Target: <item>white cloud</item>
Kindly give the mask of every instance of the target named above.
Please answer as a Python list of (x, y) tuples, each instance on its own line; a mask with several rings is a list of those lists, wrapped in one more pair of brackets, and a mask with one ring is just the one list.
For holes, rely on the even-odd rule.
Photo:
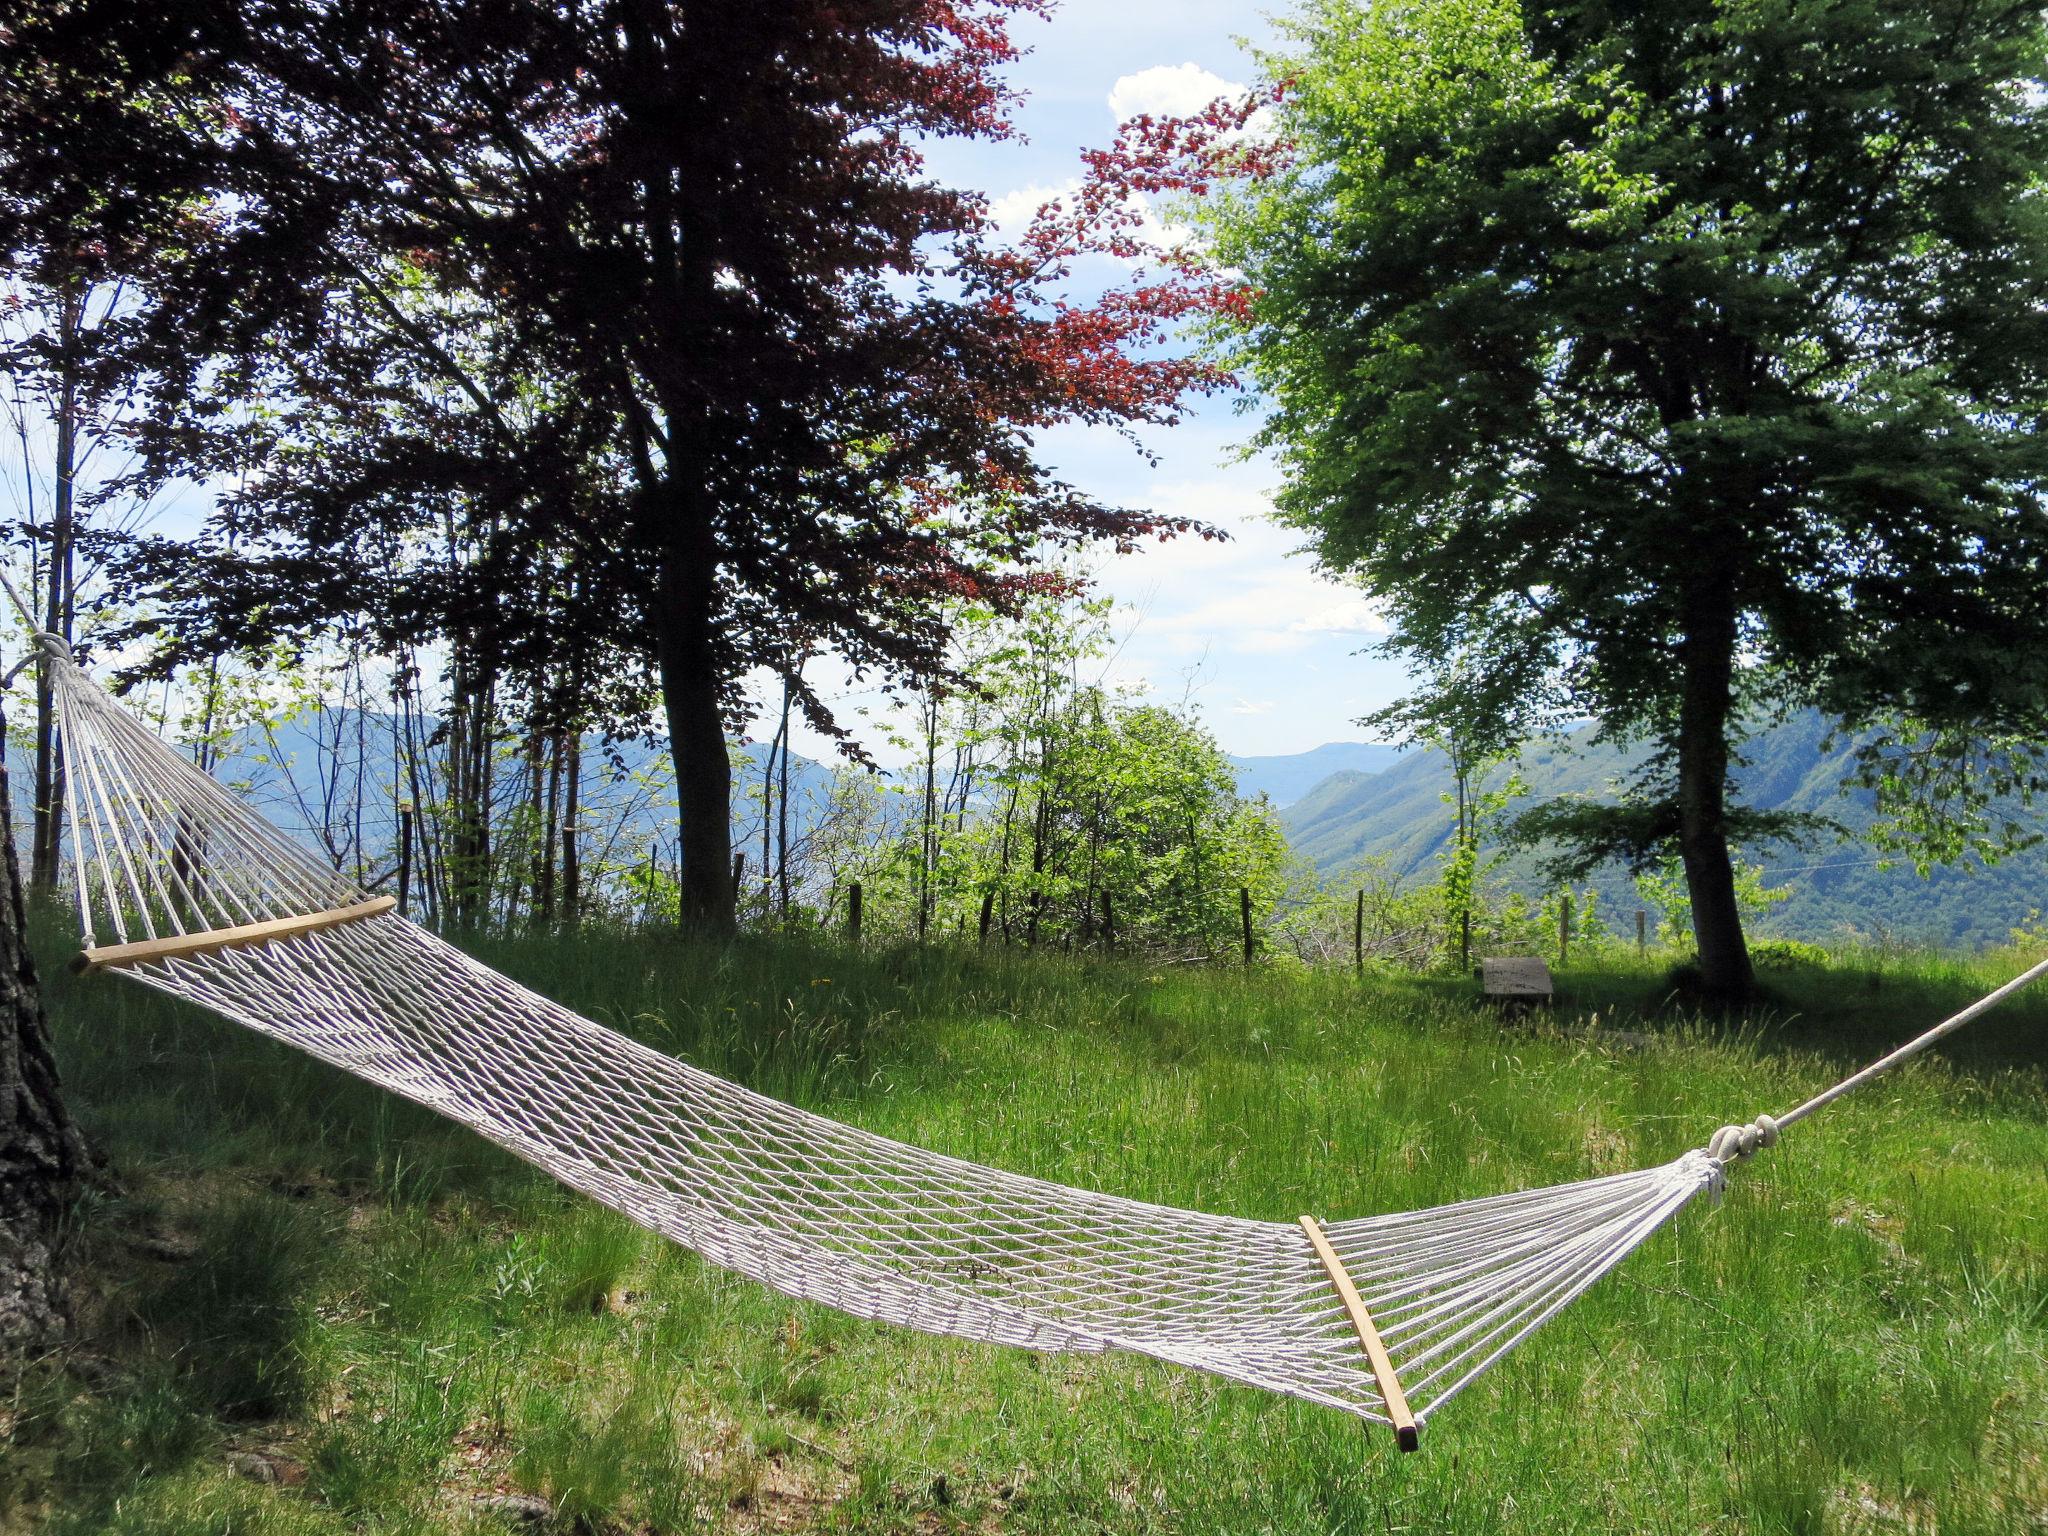
[(1119, 123), (1141, 115), (1186, 116), (1200, 111), (1219, 96), (1242, 94), (1244, 87), (1189, 61), (1178, 65), (1158, 65), (1117, 79), (1107, 97), (1110, 109)]
[(998, 234), (1005, 238), (1014, 238), (1022, 233), (1038, 210), (1048, 202), (1063, 201), (1080, 189), (1078, 179), (1072, 179), (1061, 185), (1031, 184), (994, 197), (990, 202), (989, 215)]
[[(999, 238), (1014, 240), (1022, 234), (1039, 209), (1049, 202), (1064, 202), (1079, 192), (1081, 184), (1077, 177), (1058, 186), (1037, 183), (1014, 189), (991, 199), (988, 212)], [(1150, 200), (1132, 194), (1126, 204), (1139, 215), (1138, 236), (1149, 245), (1163, 249), (1171, 249), (1191, 239), (1194, 232), (1182, 226), (1169, 224), (1162, 220)], [(1143, 262), (1129, 262), (1130, 266), (1143, 266)]]
[[(1230, 534), (1224, 541), (1184, 537), (1100, 561), (1095, 572), (1103, 590), (1119, 600), (1118, 645), (1102, 663), (1103, 679), (1171, 704), (1208, 702), (1227, 747), (1238, 752), (1287, 752), (1354, 735), (1355, 718), (1393, 697), (1390, 664), (1357, 656), (1387, 626), (1365, 595), (1316, 571), (1299, 534), (1272, 521), (1269, 465), (1241, 464), (1180, 478), (1140, 479), (1115, 499), (1165, 515), (1191, 517)], [(824, 657), (809, 669), (814, 682), (884, 762), (898, 768), (906, 760), (882, 727), (892, 708), (870, 679), (855, 679), (836, 658)], [(753, 679), (760, 706), (751, 733), (761, 739), (773, 730), (772, 711), (780, 692), (764, 677)], [(797, 721), (796, 750), (830, 763), (834, 748)]]
[[(1107, 98), (1111, 112), (1120, 123), (1140, 115), (1181, 116), (1195, 114), (1218, 97), (1241, 95), (1246, 88), (1190, 61), (1182, 64), (1156, 66), (1117, 78)], [(992, 197), (989, 210), (997, 235), (1014, 240), (1044, 204), (1068, 199), (1081, 189), (1078, 177), (1056, 184), (1034, 182)], [(1162, 250), (1181, 246), (1195, 239), (1195, 231), (1162, 219), (1153, 199), (1132, 195), (1130, 206), (1140, 217), (1139, 237)]]
[(1143, 502), (1159, 513), (1196, 518), (1229, 534), (1224, 540), (1182, 537), (1112, 562), (1101, 574), (1107, 586), (1144, 613), (1137, 641), (1184, 657), (1210, 651), (1249, 656), (1293, 655), (1330, 639), (1360, 647), (1387, 628), (1384, 618), (1361, 591), (1318, 573), (1299, 547), (1301, 537), (1272, 521), (1270, 499), (1261, 490), (1222, 480), (1160, 485)]

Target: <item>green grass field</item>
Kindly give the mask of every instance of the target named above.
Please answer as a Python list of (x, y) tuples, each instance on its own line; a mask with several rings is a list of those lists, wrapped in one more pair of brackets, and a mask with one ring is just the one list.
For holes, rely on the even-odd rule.
[[(1130, 1359), (1040, 1357), (904, 1334), (782, 1299), (655, 1240), (428, 1113), (118, 979), (73, 980), (46, 966), (68, 1089), (120, 1182), (79, 1209), (72, 1248), (86, 1292), (78, 1349), (18, 1387), (0, 1445), (0, 1528), (47, 1533), (258, 1533), (731, 1530), (1108, 1532), (2021, 1532), (2048, 1525), (2048, 995), (1979, 1024), (1945, 1053), (1843, 1103), (1736, 1173), (1721, 1207), (1697, 1206), (1432, 1424), (1416, 1457), (1347, 1417)], [(963, 1157), (1141, 1198), (1265, 1218), (1368, 1214), (1574, 1178), (1673, 1157), (1727, 1120), (1780, 1109), (2001, 979), (2018, 960), (1865, 963), (1776, 975), (1776, 1006), (1740, 1023), (1704, 1023), (1665, 1003), (1654, 971), (1565, 975), (1563, 1005), (1535, 1023), (1506, 1023), (1474, 1004), (1469, 983), (917, 953), (594, 937), (481, 944), (486, 961), (616, 1027), (778, 1096)], [(526, 1526), (518, 1494), (545, 1499), (551, 1525)]]

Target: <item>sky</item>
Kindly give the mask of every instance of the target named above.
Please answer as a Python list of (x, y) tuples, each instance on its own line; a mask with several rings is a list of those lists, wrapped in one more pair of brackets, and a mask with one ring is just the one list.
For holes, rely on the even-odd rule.
[[(1112, 430), (1062, 429), (1041, 440), (1046, 461), (1087, 494), (1113, 504), (1198, 518), (1229, 535), (1224, 542), (1184, 539), (1094, 561), (1099, 587), (1117, 600), (1118, 649), (1109, 678), (1172, 702), (1190, 700), (1227, 750), (1238, 755), (1286, 754), (1365, 736), (1356, 719), (1401, 695), (1405, 675), (1396, 665), (1358, 653), (1381, 633), (1373, 611), (1360, 593), (1318, 575), (1297, 534), (1268, 520), (1279, 471), (1270, 461), (1243, 461), (1239, 451), (1256, 424), (1227, 396), (1197, 402), (1179, 427), (1145, 434), (1152, 464)], [(937, 144), (928, 151), (931, 168), (943, 181), (987, 192), (999, 223), (1019, 222), (1077, 177), (1082, 149), (1108, 144), (1122, 115), (1192, 111), (1257, 72), (1240, 38), (1255, 48), (1275, 40), (1271, 21), (1244, 6), (1195, 0), (1068, 0), (1046, 20), (1019, 22), (1014, 38), (1031, 51), (1009, 74), (1026, 98), (1015, 113), (1020, 141)], [(879, 710), (879, 700), (828, 671), (818, 675), (837, 712), (859, 728), (858, 710)], [(876, 720), (857, 732), (885, 763), (893, 758)], [(815, 736), (797, 735), (796, 750), (820, 757), (832, 750)]]

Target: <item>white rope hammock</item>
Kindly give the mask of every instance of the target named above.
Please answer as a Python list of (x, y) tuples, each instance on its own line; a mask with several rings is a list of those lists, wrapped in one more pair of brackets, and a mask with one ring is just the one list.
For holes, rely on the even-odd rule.
[(1389, 1423), (1410, 1450), (1422, 1424), (1702, 1193), (1720, 1191), (1726, 1164), (1776, 1140), (1776, 1131), (1932, 1043), (2044, 972), (2047, 961), (1941, 1026), (1780, 1119), (1721, 1129), (1709, 1147), (1657, 1168), (1409, 1213), (1330, 1223), (1253, 1221), (1178, 1210), (1056, 1185), (917, 1149), (786, 1105), (707, 1074), (591, 1022), (489, 970), (364, 893), (173, 751), (78, 670), (61, 641), (38, 635), (55, 694), (75, 821), (73, 844), (86, 969), (109, 969), (198, 1004), (444, 1114), (646, 1227), (788, 1295), (931, 1333), (1050, 1351), (1130, 1351)]

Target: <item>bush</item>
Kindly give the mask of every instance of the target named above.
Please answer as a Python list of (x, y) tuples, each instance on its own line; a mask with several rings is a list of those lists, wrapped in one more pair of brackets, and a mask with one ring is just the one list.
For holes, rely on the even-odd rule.
[(1759, 970), (1786, 970), (1804, 968), (1824, 968), (1829, 962), (1827, 951), (1815, 944), (1789, 939), (1769, 939), (1750, 943), (1749, 950), (1753, 966)]

